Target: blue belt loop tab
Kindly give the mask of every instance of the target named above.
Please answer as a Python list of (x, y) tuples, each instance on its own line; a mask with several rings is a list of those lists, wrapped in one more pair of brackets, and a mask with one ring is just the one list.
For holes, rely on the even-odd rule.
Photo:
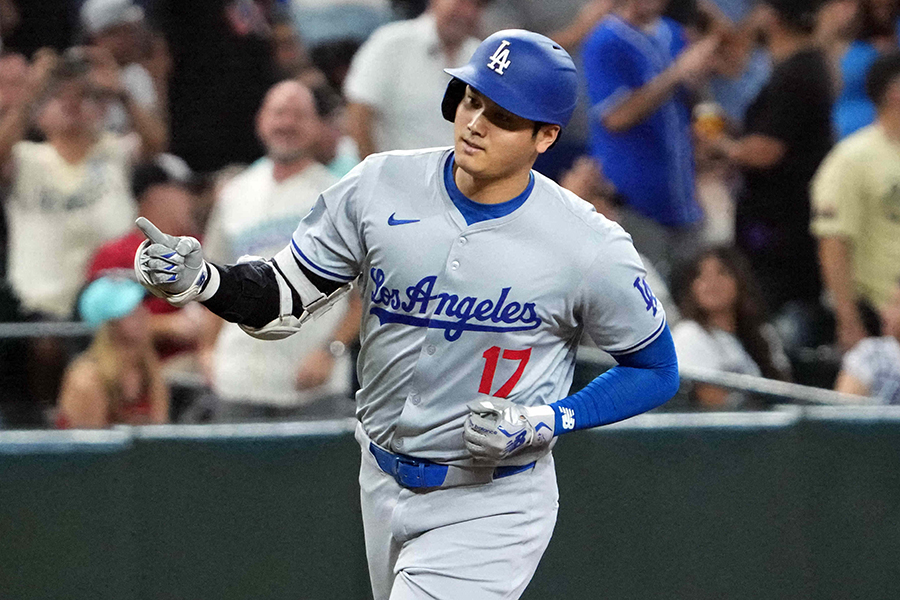
[(371, 442), (369, 448), (380, 468), (386, 473), (390, 475), (402, 486), (408, 488), (440, 487), (444, 482), (448, 469), (447, 465), (442, 465), (425, 460), (393, 454), (379, 447)]
[[(398, 484), (406, 488), (431, 488), (440, 487), (444, 485), (449, 469), (448, 465), (443, 465), (426, 460), (407, 456), (394, 454), (370, 442), (369, 449), (380, 469), (395, 479)], [(533, 462), (525, 465), (503, 466), (495, 468), (492, 474), (493, 480), (517, 474), (534, 468), (537, 463)], [(478, 483), (474, 479), (468, 483)], [(481, 483), (488, 482), (482, 479)], [(460, 485), (451, 483), (448, 485)]]

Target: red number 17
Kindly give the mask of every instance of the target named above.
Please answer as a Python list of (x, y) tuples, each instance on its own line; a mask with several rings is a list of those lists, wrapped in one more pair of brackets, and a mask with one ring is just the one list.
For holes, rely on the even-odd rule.
[(491, 388), (496, 369), (502, 352), (502, 358), (509, 360), (518, 360), (519, 364), (512, 376), (492, 395), (496, 397), (505, 398), (510, 394), (521, 377), (530, 358), (531, 348), (524, 350), (518, 350), (502, 349), (495, 345), (484, 352), (483, 357), (486, 362), (479, 388), (479, 393), (491, 395)]

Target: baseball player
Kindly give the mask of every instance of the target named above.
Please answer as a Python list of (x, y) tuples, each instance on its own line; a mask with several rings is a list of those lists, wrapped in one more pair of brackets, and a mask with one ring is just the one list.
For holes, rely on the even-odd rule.
[[(446, 71), (452, 76), (440, 109), (454, 125), (454, 147), (373, 154), (322, 195), (287, 244), (272, 260), (245, 260), (229, 267), (206, 263), (196, 239), (167, 236), (145, 220), (139, 224), (149, 238), (135, 256), (136, 273), (150, 290), (179, 305), (195, 299), (256, 337), (277, 338), (292, 334), (330, 305), (359, 276), (364, 300), (356, 436), (362, 447), (361, 502), (371, 583), (375, 600), (518, 598), (528, 584), (550, 539), (556, 518), (558, 497), (551, 449), (557, 435), (626, 419), (664, 403), (678, 388), (677, 360), (663, 309), (644, 280), (645, 272), (627, 234), (580, 199), (531, 169), (537, 156), (551, 147), (576, 106), (576, 71), (570, 56), (549, 38), (522, 30), (504, 30), (485, 39), (466, 66)], [(578, 342), (585, 331), (620, 363), (577, 393), (568, 396)]]

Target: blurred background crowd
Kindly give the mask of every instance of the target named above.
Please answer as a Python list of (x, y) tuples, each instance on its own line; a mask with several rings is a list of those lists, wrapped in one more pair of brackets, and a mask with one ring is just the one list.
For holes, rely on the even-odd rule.
[[(301, 334), (279, 342), (259, 342), (195, 304), (178, 310), (144, 292), (131, 275), (134, 252), (143, 238), (132, 224), (139, 213), (169, 233), (199, 237), (209, 260), (230, 264), (245, 255), (270, 256), (279, 250), (320, 193), (372, 152), (451, 145), (452, 129), (438, 110), (448, 78), (441, 69), (464, 64), (483, 36), (515, 26), (548, 34), (575, 57), (583, 81), (579, 109), (556, 146), (540, 158), (535, 168), (578, 194), (630, 232), (669, 315), (681, 364), (789, 381), (866, 396), (871, 404), (900, 402), (900, 0), (155, 0), (0, 0), (0, 427), (104, 427), (119, 423), (226, 422), (352, 416), (353, 361), (361, 309), (357, 293)], [(687, 386), (668, 409), (725, 410), (766, 408), (765, 399), (706, 385)]]

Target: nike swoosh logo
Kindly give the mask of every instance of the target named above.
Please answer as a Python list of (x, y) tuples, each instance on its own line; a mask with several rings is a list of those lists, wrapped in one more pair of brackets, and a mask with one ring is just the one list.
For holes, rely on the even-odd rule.
[(393, 226), (414, 223), (421, 221), (418, 219), (398, 219), (395, 217), (396, 213), (393, 213), (388, 219), (388, 225)]

